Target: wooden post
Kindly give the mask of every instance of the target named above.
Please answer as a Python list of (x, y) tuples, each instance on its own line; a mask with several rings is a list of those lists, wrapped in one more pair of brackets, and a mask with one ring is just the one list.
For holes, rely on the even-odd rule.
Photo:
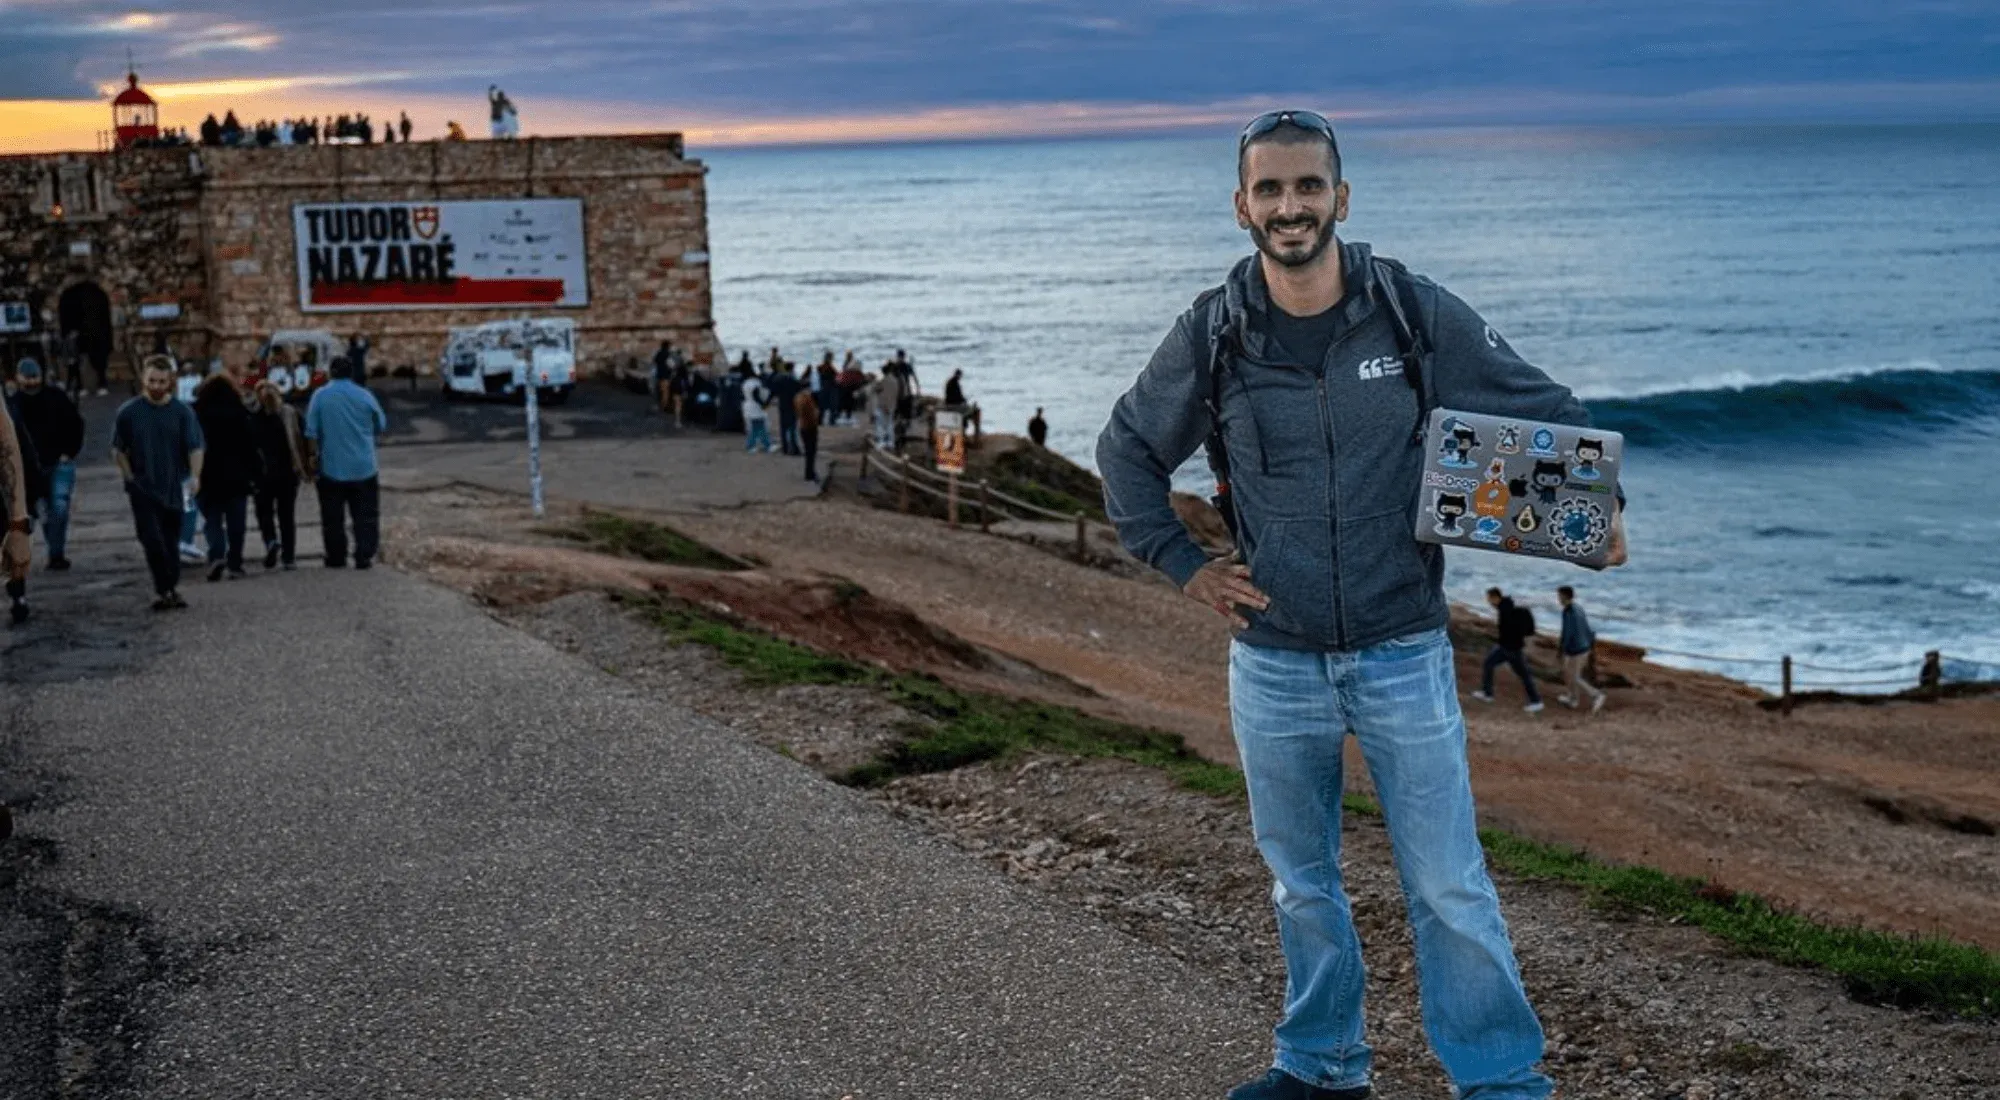
[(1793, 658), (1788, 654), (1783, 657), (1782, 666), (1782, 684), (1781, 713), (1788, 716), (1791, 712), (1793, 705)]
[(982, 533), (990, 533), (990, 512), (989, 489), (987, 480), (983, 479), (979, 482), (979, 494), (980, 524)]
[(959, 495), (958, 491), (959, 479), (957, 473), (953, 473), (948, 476), (947, 497), (948, 522), (950, 529), (957, 530), (959, 526)]
[(1086, 518), (1085, 513), (1079, 511), (1076, 515), (1076, 550), (1078, 562), (1087, 562), (1088, 558), (1086, 535)]

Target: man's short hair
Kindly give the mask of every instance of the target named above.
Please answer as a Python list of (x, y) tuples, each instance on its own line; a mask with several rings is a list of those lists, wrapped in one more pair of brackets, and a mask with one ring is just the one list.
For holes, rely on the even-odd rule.
[(1487, 597), (1495, 599), (1504, 597), (1503, 591), (1498, 587), (1490, 587), (1486, 592)]
[(328, 374), (331, 379), (347, 379), (352, 377), (352, 365), (349, 359), (344, 356), (335, 356), (328, 365)]
[(151, 354), (142, 359), (141, 366), (141, 373), (157, 370), (171, 374), (176, 372), (173, 362), (168, 356), (157, 354)]
[(1563, 599), (1568, 600), (1574, 598), (1574, 590), (1572, 586), (1564, 585), (1557, 589), (1558, 595)]
[(1263, 144), (1321, 144), (1327, 148), (1332, 184), (1338, 184), (1342, 178), (1342, 163), (1337, 145), (1324, 134), (1311, 128), (1287, 121), (1279, 124), (1267, 132), (1254, 136), (1242, 143), (1239, 149), (1238, 165), (1239, 185), (1248, 182), (1245, 178), (1248, 151), (1253, 146)]

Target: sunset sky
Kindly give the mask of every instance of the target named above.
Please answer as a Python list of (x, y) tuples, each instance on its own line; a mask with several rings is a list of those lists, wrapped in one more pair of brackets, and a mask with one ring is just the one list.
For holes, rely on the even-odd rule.
[(235, 108), (242, 119), (365, 110), (379, 119), (407, 109), (424, 137), (439, 134), (448, 118), (484, 132), (484, 88), (497, 81), (519, 104), (525, 134), (682, 129), (695, 144), (904, 139), (1110, 132), (1225, 125), (1269, 103), (1299, 103), (1382, 124), (1759, 120), (2000, 120), (2000, 4), (1962, 0), (1686, 0), (1673, 4), (1632, 0), (1161, 0), (562, 0), (550, 3), (461, 0), (204, 0), (138, 6), (94, 0), (0, 0), (0, 152), (92, 147), (109, 120), (103, 88), (122, 81), (128, 49), (163, 106), (163, 122), (193, 128), (207, 112)]

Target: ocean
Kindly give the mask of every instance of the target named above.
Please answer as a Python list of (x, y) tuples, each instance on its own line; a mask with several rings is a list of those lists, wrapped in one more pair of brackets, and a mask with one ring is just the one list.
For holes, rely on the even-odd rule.
[[(1488, 584), (1516, 592), (1553, 624), (1557, 584), (1575, 584), (1600, 634), (1661, 650), (1658, 660), (1774, 685), (1781, 655), (1800, 661), (1797, 683), (1888, 690), (1911, 683), (1924, 652), (1942, 650), (1948, 675), (2000, 677), (2000, 458), (2000, 127), (1795, 127), (1354, 131), (1343, 133), (1344, 170), (1355, 191), (1343, 238), (1368, 241), (1463, 296), (1523, 354), (1586, 399), (1598, 424), (1626, 433), (1631, 565), (1605, 573), (1454, 549), (1446, 581), (1453, 598), (1478, 605)], [(931, 392), (956, 368), (993, 429), (1021, 432), (1036, 407), (1046, 407), (1051, 447), (1088, 466), (1105, 416), (1181, 310), (1251, 248), (1231, 216), (1234, 140), (1224, 135), (1117, 140), (695, 151), (708, 162), (715, 318), (730, 355), (777, 345), (801, 362), (853, 348), (873, 365), (906, 347)], [(1183, 489), (1208, 489), (1199, 455), (1176, 478)]]

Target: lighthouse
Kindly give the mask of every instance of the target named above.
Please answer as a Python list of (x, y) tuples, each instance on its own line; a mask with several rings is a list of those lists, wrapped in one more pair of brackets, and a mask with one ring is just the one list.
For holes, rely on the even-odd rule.
[(149, 94), (139, 87), (136, 72), (128, 71), (128, 87), (120, 92), (113, 101), (115, 144), (117, 148), (126, 148), (142, 140), (153, 139), (159, 136), (157, 103)]

